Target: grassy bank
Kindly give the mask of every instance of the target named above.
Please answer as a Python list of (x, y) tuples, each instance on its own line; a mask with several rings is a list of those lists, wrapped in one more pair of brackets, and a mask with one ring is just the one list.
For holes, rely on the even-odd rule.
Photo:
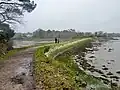
[(87, 86), (87, 88), (94, 87), (98, 89), (96, 90), (107, 90), (107, 87), (100, 81), (101, 80), (93, 77), (94, 76), (87, 75), (84, 71), (80, 70), (75, 62), (74, 63), (73, 56), (79, 52), (81, 52), (85, 50), (85, 47), (87, 47), (91, 41), (91, 39), (89, 38), (86, 39), (84, 39), (71, 42), (64, 43), (60, 44), (48, 45), (41, 47), (36, 51), (35, 56), (35, 76), (37, 87), (37, 88), (41, 89), (40, 88), (47, 90), (62, 90), (63, 88), (68, 90), (81, 90)]

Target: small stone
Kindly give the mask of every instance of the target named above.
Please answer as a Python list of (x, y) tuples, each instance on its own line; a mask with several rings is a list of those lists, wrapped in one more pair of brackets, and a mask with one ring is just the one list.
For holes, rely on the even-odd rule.
[(105, 75), (113, 75), (113, 73), (109, 72)]
[(103, 77), (100, 77), (100, 79), (104, 81), (109, 82), (109, 80)]
[(117, 82), (119, 82), (119, 79), (116, 79)]
[(95, 66), (91, 66), (91, 68), (95, 68)]
[(107, 81), (103, 81), (103, 83), (108, 85), (110, 83)]
[(92, 66), (88, 63), (87, 62), (85, 66), (87, 67), (89, 67)]
[(105, 67), (101, 69), (105, 70), (109, 70), (108, 69), (107, 67)]
[(94, 68), (95, 71), (101, 74), (104, 74), (101, 70), (95, 69)]
[(119, 78), (118, 76), (110, 76), (110, 78), (120, 79)]
[(107, 78), (107, 76), (103, 74), (104, 75), (100, 75), (102, 76), (106, 78)]
[(115, 60), (110, 60), (111, 62), (115, 62)]
[(95, 58), (95, 56), (91, 56), (88, 58)]
[(102, 65), (102, 67), (107, 67), (104, 65)]
[(115, 72), (119, 74), (120, 74), (120, 71)]
[(109, 61), (108, 64), (111, 64)]
[(89, 68), (87, 69), (91, 72), (95, 72), (93, 68)]
[(118, 84), (116, 83), (111, 83), (111, 86), (116, 86), (117, 88)]
[(107, 48), (104, 48), (104, 50), (107, 50)]
[(21, 75), (26, 75), (26, 73), (24, 72), (22, 72)]

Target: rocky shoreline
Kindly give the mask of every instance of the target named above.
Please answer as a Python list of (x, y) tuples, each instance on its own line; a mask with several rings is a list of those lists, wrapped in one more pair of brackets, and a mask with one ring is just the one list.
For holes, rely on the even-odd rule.
[[(95, 68), (97, 67), (93, 64), (94, 60), (97, 60), (96, 56), (94, 54), (95, 52), (99, 50), (99, 49), (103, 43), (104, 42), (93, 42), (91, 43), (92, 47), (90, 48), (86, 48), (84, 53), (83, 51), (81, 54), (75, 56), (75, 59), (74, 59), (77, 64), (81, 70), (82, 70), (88, 74), (94, 76), (96, 78), (101, 79), (102, 82), (106, 85), (110, 87), (111, 88), (120, 86), (119, 85), (119, 81), (120, 77), (115, 75), (111, 72), (110, 72), (108, 67), (106, 67), (108, 66), (103, 64), (101, 68), (102, 69)], [(109, 53), (110, 52), (114, 49), (109, 48), (105, 48), (106, 51), (107, 49)], [(110, 63), (115, 62), (115, 60), (109, 60), (108, 64), (112, 64)], [(88, 54), (90, 54), (90, 56), (86, 58), (87, 53)], [(120, 74), (120, 71), (115, 72), (118, 74)]]

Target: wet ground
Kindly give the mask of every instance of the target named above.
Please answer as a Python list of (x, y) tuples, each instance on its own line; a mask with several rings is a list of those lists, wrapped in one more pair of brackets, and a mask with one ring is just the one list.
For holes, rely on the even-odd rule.
[(0, 90), (34, 90), (35, 88), (35, 84), (33, 76), (33, 66), (32, 62), (33, 58), (33, 54), (36, 48), (30, 48), (24, 51), (19, 52), (15, 55), (11, 57), (10, 56), (8, 60), (5, 60), (5, 62), (0, 64)]

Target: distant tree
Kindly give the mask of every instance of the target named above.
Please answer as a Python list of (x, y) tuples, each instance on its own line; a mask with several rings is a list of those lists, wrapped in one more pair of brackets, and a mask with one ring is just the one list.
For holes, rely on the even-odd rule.
[(49, 28), (49, 30), (47, 30), (47, 33), (51, 33), (52, 32)]
[(40, 29), (39, 29), (34, 32), (33, 33), (33, 37), (35, 37), (44, 38), (45, 32), (44, 30)]
[(68, 31), (73, 32), (75, 32), (75, 29), (68, 29)]

